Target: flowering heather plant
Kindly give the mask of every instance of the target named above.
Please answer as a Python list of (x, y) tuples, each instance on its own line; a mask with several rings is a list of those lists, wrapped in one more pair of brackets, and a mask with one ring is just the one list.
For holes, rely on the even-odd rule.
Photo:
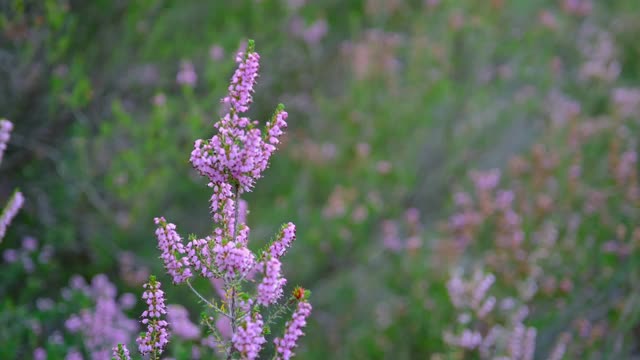
[(537, 330), (532, 327), (528, 327), (522, 323), (528, 315), (527, 307), (518, 303), (516, 299), (509, 297), (498, 300), (494, 295), (489, 295), (489, 291), (495, 281), (493, 274), (477, 270), (470, 280), (464, 280), (459, 273), (454, 273), (447, 283), (447, 288), (451, 302), (459, 313), (454, 326), (445, 332), (444, 339), (453, 349), (468, 353), (475, 353), (482, 359), (497, 359), (530, 360), (534, 357)]
[[(580, 103), (558, 96), (549, 116), (552, 134), (546, 142), (534, 145), (529, 153), (512, 158), (509, 171), (501, 176), (496, 171), (472, 172), (470, 191), (459, 191), (454, 198), (457, 211), (444, 226), (445, 242), (440, 258), (451, 258), (479, 263), (494, 274), (493, 281), (500, 292), (508, 293), (531, 310), (530, 318), (539, 325), (556, 328), (552, 340), (546, 340), (545, 348), (548, 358), (561, 359), (564, 355), (581, 358), (590, 353), (600, 353), (611, 337), (617, 338), (618, 344), (613, 351), (620, 355), (634, 346), (634, 337), (615, 325), (634, 307), (634, 289), (627, 284), (627, 268), (638, 254), (640, 233), (637, 226), (639, 197), (637, 150), (637, 139), (630, 135), (637, 131), (637, 124), (625, 109), (634, 106), (635, 100), (632, 95), (621, 104), (619, 90), (614, 89), (610, 95), (613, 116), (591, 118), (582, 112)], [(452, 346), (477, 345), (489, 333), (462, 328), (466, 333), (449, 333), (447, 338)], [(457, 286), (450, 286), (451, 299), (461, 317), (466, 312), (456, 305)], [(558, 147), (553, 141), (568, 145)], [(451, 285), (460, 283), (452, 280)]]
[[(7, 228), (10, 224), (24, 203), (24, 196), (19, 190), (15, 190), (0, 215), (0, 243), (5, 235)], [(5, 119), (0, 119), (0, 164), (1, 162), (10, 137), (10, 134), (13, 129), (13, 124), (9, 121)]]
[(74, 276), (70, 282), (70, 287), (63, 290), (63, 297), (71, 298), (73, 291), (79, 291), (91, 299), (94, 305), (90, 308), (86, 308), (68, 318), (64, 324), (68, 332), (81, 334), (84, 345), (93, 360), (110, 360), (112, 344), (126, 342), (137, 330), (137, 325), (135, 320), (128, 318), (124, 311), (133, 305), (129, 296), (122, 296), (118, 300), (116, 286), (108, 280), (107, 275), (99, 274), (92, 279), (91, 284), (86, 284), (81, 276)]
[[(275, 239), (263, 250), (256, 254), (248, 248), (249, 227), (245, 223), (246, 203), (240, 198), (242, 194), (250, 192), (267, 167), (286, 126), (287, 113), (282, 105), (278, 106), (271, 120), (267, 122), (264, 131), (257, 127), (258, 123), (242, 115), (249, 110), (258, 73), (260, 57), (254, 49), (254, 42), (250, 41), (246, 53), (239, 53), (236, 58), (238, 68), (232, 77), (228, 95), (221, 100), (230, 109), (214, 126), (219, 132), (209, 139), (196, 141), (190, 160), (195, 169), (209, 180), (208, 186), (212, 188), (211, 211), (215, 227), (210, 235), (199, 239), (194, 236), (185, 244), (174, 225), (162, 217), (156, 218), (158, 246), (167, 272), (175, 285), (186, 284), (206, 306), (207, 310), (217, 313), (218, 320), (225, 317), (230, 323), (231, 333), (226, 335), (209, 314), (203, 314), (203, 322), (215, 340), (213, 345), (228, 358), (257, 359), (266, 341), (265, 335), (270, 333), (269, 326), (292, 305), (296, 307), (282, 337), (275, 338), (276, 359), (290, 359), (312, 309), (308, 301), (309, 291), (297, 287), (289, 301), (283, 304), (277, 302), (282, 299), (286, 280), (283, 276), (281, 259), (296, 237), (295, 224), (284, 223)], [(140, 352), (156, 360), (162, 354), (169, 340), (168, 324), (184, 338), (186, 330), (189, 338), (200, 333), (183, 325), (179, 330), (163, 319), (167, 311), (164, 302), (164, 294), (155, 278), (151, 277), (143, 297), (149, 307), (142, 315), (142, 322), (148, 329), (137, 340)], [(196, 274), (208, 279), (215, 284), (223, 283), (219, 301), (203, 295), (191, 285)], [(117, 359), (128, 359), (127, 347), (118, 345), (113, 351)], [(170, 307), (170, 318), (185, 320), (186, 315)], [(252, 282), (258, 283), (253, 292), (246, 285)]]

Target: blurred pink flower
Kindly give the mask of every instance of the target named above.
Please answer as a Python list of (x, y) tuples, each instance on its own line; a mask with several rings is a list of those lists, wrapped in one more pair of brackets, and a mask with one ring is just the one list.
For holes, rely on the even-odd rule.
[(224, 56), (224, 50), (221, 46), (216, 44), (211, 47), (209, 51), (210, 58), (215, 61), (217, 61), (221, 60)]
[(197, 75), (194, 68), (193, 64), (189, 61), (182, 61), (181, 66), (180, 64), (180, 69), (176, 77), (176, 80), (179, 85), (183, 85), (191, 87), (195, 87), (197, 80)]
[(166, 97), (164, 93), (159, 93), (154, 96), (152, 101), (155, 106), (161, 106), (165, 105), (166, 101)]

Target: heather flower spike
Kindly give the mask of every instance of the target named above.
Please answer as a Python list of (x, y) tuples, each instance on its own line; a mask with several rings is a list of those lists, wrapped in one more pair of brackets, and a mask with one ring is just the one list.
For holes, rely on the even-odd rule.
[(112, 359), (115, 360), (131, 360), (130, 354), (129, 351), (125, 345), (119, 344), (117, 346), (113, 348), (113, 355)]
[(306, 320), (310, 314), (312, 307), (307, 301), (299, 301), (291, 320), (287, 322), (285, 332), (283, 338), (277, 338), (273, 341), (276, 346), (277, 355), (277, 359), (289, 360), (294, 354), (292, 350), (296, 347), (299, 337), (303, 335), (302, 329), (306, 326)]
[[(270, 324), (293, 303), (297, 303), (292, 319), (287, 323), (284, 336), (275, 340), (276, 358), (290, 359), (311, 311), (308, 291), (298, 287), (294, 291), (291, 302), (278, 304), (287, 282), (283, 275), (281, 259), (296, 238), (296, 226), (290, 222), (283, 225), (275, 238), (262, 252), (255, 254), (247, 247), (251, 228), (245, 223), (249, 205), (241, 198), (242, 194), (252, 191), (257, 180), (262, 177), (287, 125), (287, 113), (281, 103), (262, 129), (259, 123), (245, 116), (253, 100), (254, 87), (258, 76), (260, 58), (253, 41), (249, 41), (247, 51), (236, 56), (237, 68), (232, 76), (227, 95), (222, 100), (230, 110), (213, 125), (217, 131), (212, 137), (195, 141), (190, 161), (195, 170), (206, 178), (211, 189), (210, 208), (215, 229), (204, 237), (190, 236), (188, 242), (184, 243), (174, 224), (161, 217), (155, 218), (158, 247), (167, 273), (176, 285), (186, 283), (208, 310), (217, 312), (215, 318), (206, 313), (201, 319), (211, 337), (202, 340), (203, 344), (215, 338), (215, 346), (228, 358), (259, 359)], [(166, 312), (160, 283), (152, 277), (146, 286), (143, 298), (149, 307), (141, 316), (147, 331), (137, 339), (140, 352), (155, 359), (161, 354), (168, 341), (167, 323), (163, 318)], [(203, 333), (189, 326), (187, 313), (178, 311), (179, 307), (171, 304), (169, 316), (173, 319), (172, 329), (181, 337), (195, 338)], [(199, 275), (217, 286), (211, 292), (220, 296), (220, 300), (212, 300), (213, 296), (201, 294), (191, 283), (193, 277)], [(125, 358), (125, 348), (117, 348), (116, 359)], [(261, 311), (268, 311), (269, 316), (263, 318)]]
[(13, 219), (24, 204), (24, 197), (20, 191), (16, 190), (11, 197), (9, 201), (3, 210), (0, 216), (0, 241), (4, 238), (6, 231), (8, 227), (11, 223)]
[[(5, 235), (7, 229), (23, 205), (25, 200), (23, 195), (19, 190), (15, 190), (0, 215), (0, 243)], [(8, 120), (4, 119), (0, 119), (0, 164), (10, 138), (11, 132), (13, 129), (13, 124)]]
[(161, 283), (157, 281), (154, 276), (151, 276), (148, 283), (144, 285), (145, 291), (142, 296), (149, 308), (142, 313), (142, 324), (146, 326), (147, 331), (139, 336), (136, 341), (141, 354), (150, 354), (151, 359), (158, 359), (168, 342), (169, 336), (167, 329), (168, 323), (161, 318), (166, 314), (166, 308), (164, 302), (164, 293), (160, 288)]

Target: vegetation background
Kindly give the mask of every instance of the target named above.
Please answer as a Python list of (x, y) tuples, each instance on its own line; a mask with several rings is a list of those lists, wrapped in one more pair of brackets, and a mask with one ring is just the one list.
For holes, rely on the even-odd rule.
[[(86, 337), (66, 331), (65, 320), (80, 308), (96, 306), (90, 298), (65, 296), (63, 290), (77, 274), (88, 280), (105, 273), (121, 293), (139, 294), (147, 273), (163, 274), (154, 236), (154, 216), (165, 216), (193, 234), (206, 234), (210, 227), (208, 206), (209, 190), (187, 162), (195, 139), (211, 136), (234, 65), (233, 57), (252, 38), (263, 61), (252, 117), (265, 120), (275, 103), (284, 102), (290, 114), (287, 136), (262, 180), (248, 197), (253, 246), (259, 249), (286, 220), (296, 223), (299, 235), (283, 266), (289, 286), (300, 284), (312, 290), (313, 314), (297, 352), (300, 359), (468, 359), (493, 357), (445, 337), (470, 329), (485, 337), (495, 324), (509, 328), (500, 308), (497, 315), (465, 321), (446, 284), (458, 274), (493, 273), (495, 297), (514, 299), (528, 308), (525, 326), (537, 329), (534, 358), (549, 359), (564, 345), (564, 359), (628, 359), (640, 357), (640, 192), (638, 188), (637, 144), (640, 134), (640, 2), (633, 0), (446, 1), (356, 0), (129, 1), (0, 0), (0, 115), (13, 121), (16, 127), (0, 170), (0, 198), (5, 199), (18, 186), (28, 200), (0, 246), (0, 359), (30, 358), (36, 348), (46, 349), (51, 360), (64, 357), (72, 348), (90, 358)], [(168, 286), (168, 302), (185, 304), (196, 323), (200, 309), (190, 292)], [(191, 358), (195, 340), (174, 338), (168, 354), (176, 358)], [(139, 302), (127, 315), (134, 319), (144, 305)], [(28, 238), (37, 239), (37, 250), (28, 251)], [(504, 344), (508, 358), (520, 359)], [(212, 293), (204, 281), (199, 287)]]

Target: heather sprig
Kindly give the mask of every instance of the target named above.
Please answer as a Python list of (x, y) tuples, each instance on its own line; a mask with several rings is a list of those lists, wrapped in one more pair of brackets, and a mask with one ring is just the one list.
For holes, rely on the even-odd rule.
[(306, 325), (306, 320), (310, 314), (312, 309), (311, 305), (306, 301), (299, 301), (297, 307), (293, 315), (291, 320), (287, 322), (285, 332), (282, 338), (277, 338), (273, 341), (276, 346), (277, 354), (276, 358), (285, 360), (289, 359), (294, 355), (293, 350), (297, 345), (298, 339), (304, 334), (302, 330)]
[(113, 348), (113, 355), (112, 359), (119, 360), (131, 360), (130, 354), (129, 351), (125, 345), (119, 344)]
[(141, 334), (136, 340), (141, 355), (150, 354), (151, 359), (158, 359), (168, 342), (169, 338), (169, 334), (167, 330), (168, 322), (162, 319), (166, 314), (166, 307), (164, 301), (164, 293), (160, 288), (160, 284), (153, 275), (151, 276), (148, 283), (144, 285), (145, 291), (142, 297), (146, 302), (149, 308), (142, 313), (142, 324), (147, 327), (146, 332)]
[[(0, 241), (1, 243), (8, 227), (23, 205), (25, 200), (23, 195), (19, 190), (15, 190), (0, 215)], [(13, 124), (8, 120), (4, 119), (0, 119), (0, 164), (9, 141), (11, 132), (13, 129)]]
[[(257, 181), (266, 169), (287, 126), (287, 114), (282, 104), (278, 105), (270, 120), (261, 129), (258, 122), (244, 116), (253, 101), (253, 93), (258, 75), (260, 55), (255, 51), (254, 42), (250, 41), (246, 52), (237, 54), (236, 61), (238, 66), (231, 79), (227, 94), (221, 101), (228, 105), (228, 111), (213, 127), (218, 131), (209, 139), (195, 141), (190, 161), (195, 170), (207, 179), (212, 192), (210, 206), (214, 227), (212, 232), (204, 237), (191, 236), (185, 245), (174, 224), (161, 217), (155, 218), (158, 247), (168, 275), (177, 286), (186, 283), (205, 307), (201, 322), (209, 329), (209, 336), (200, 342), (217, 349), (228, 358), (255, 359), (259, 357), (269, 331), (269, 323), (286, 312), (293, 301), (298, 304), (282, 338), (276, 338), (276, 358), (290, 359), (311, 311), (308, 291), (296, 287), (290, 302), (277, 304), (282, 297), (287, 280), (283, 276), (281, 259), (296, 238), (296, 226), (290, 222), (283, 225), (275, 238), (264, 250), (256, 254), (248, 248), (250, 229), (246, 223), (247, 203), (240, 198), (242, 194), (252, 191)], [(159, 282), (152, 277), (143, 296), (149, 307), (142, 315), (147, 331), (137, 339), (140, 352), (156, 358), (161, 354), (168, 341), (167, 322), (161, 318), (167, 312)], [(193, 339), (202, 333), (191, 326), (184, 308), (170, 304), (168, 316), (172, 321), (171, 328), (179, 337)], [(206, 278), (215, 286), (220, 299), (201, 294), (191, 283), (196, 275)], [(118, 356), (123, 357), (123, 348), (118, 348)], [(263, 313), (270, 314), (265, 323)]]

